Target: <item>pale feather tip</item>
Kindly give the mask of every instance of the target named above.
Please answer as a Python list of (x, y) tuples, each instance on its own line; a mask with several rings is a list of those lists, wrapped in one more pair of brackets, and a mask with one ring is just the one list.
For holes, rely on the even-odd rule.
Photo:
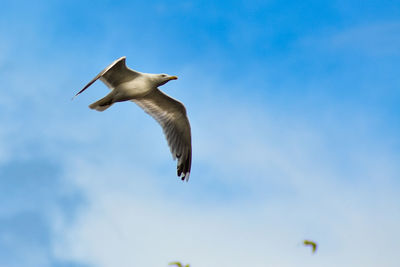
[(182, 174), (180, 178), (181, 178), (182, 181), (185, 181), (185, 179), (187, 183), (189, 180), (190, 172), (188, 172), (183, 174)]

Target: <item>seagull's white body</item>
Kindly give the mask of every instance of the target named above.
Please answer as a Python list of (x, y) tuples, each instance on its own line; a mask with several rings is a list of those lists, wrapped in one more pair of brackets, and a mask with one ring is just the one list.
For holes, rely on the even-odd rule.
[[(130, 81), (122, 83), (113, 89), (114, 94), (119, 97), (124, 101), (123, 99), (126, 98), (132, 99), (144, 96), (150, 92), (151, 91), (156, 89), (157, 87), (156, 85), (151, 83), (149, 78), (152, 77), (147, 74), (143, 73), (141, 73), (141, 75), (135, 78)], [(99, 78), (112, 89), (112, 87), (111, 83), (110, 85), (107, 84), (107, 80), (103, 78)]]
[(179, 177), (183, 180), (189, 180), (191, 165), (191, 134), (190, 125), (186, 114), (186, 110), (183, 104), (161, 92), (157, 87), (166, 83), (171, 80), (177, 79), (177, 77), (164, 74), (151, 74), (138, 72), (127, 68), (125, 62), (126, 58), (122, 57), (111, 64), (102, 71), (79, 92), (75, 95), (78, 95), (99, 79), (106, 84), (111, 91), (108, 95), (90, 105), (89, 107), (98, 111), (104, 111), (115, 103), (130, 100), (134, 102), (155, 119), (162, 127), (174, 159), (178, 158), (177, 172)]

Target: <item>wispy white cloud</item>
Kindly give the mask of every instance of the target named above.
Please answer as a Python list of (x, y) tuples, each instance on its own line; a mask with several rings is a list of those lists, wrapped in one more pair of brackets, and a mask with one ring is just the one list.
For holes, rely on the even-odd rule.
[(350, 53), (354, 56), (359, 55), (370, 57), (400, 56), (398, 48), (400, 44), (400, 39), (399, 35), (400, 29), (400, 21), (391, 21), (383, 21), (364, 23), (352, 27), (348, 27), (344, 29), (338, 30), (327, 29), (327, 33), (318, 33), (320, 36), (314, 36), (310, 38), (306, 38), (301, 40), (302, 45), (306, 46), (310, 46), (314, 49), (327, 49), (334, 52)]
[[(398, 153), (391, 147), (390, 134), (373, 123), (373, 112), (358, 114), (354, 107), (357, 101), (351, 98), (345, 106), (342, 97), (334, 100), (321, 88), (318, 92), (327, 98), (312, 109), (284, 110), (299, 101), (306, 107), (303, 94), (315, 95), (316, 91), (308, 92), (309, 84), (299, 84), (299, 80), (293, 79), (291, 70), (283, 71), (289, 64), (278, 66), (282, 58), (269, 63), (257, 62), (257, 70), (242, 66), (232, 59), (235, 53), (224, 55), (233, 60), (209, 62), (213, 55), (219, 55), (223, 46), (216, 41), (205, 44), (186, 37), (177, 42), (179, 26), (173, 38), (154, 41), (154, 35), (140, 35), (140, 27), (132, 28), (130, 24), (144, 25), (139, 16), (132, 16), (130, 9), (123, 6), (114, 7), (118, 20), (106, 8), (90, 14), (90, 22), (79, 21), (79, 29), (92, 30), (70, 32), (67, 27), (73, 28), (71, 16), (78, 10), (87, 16), (85, 8), (77, 8), (76, 3), (54, 9), (46, 4), (35, 10), (25, 9), (27, 22), (5, 31), (8, 40), (0, 45), (0, 65), (2, 81), (9, 90), (0, 90), (1, 121), (0, 126), (0, 164), (21, 159), (32, 160), (40, 155), (57, 161), (62, 172), (56, 185), (43, 193), (45, 201), (40, 202), (42, 191), (35, 189), (36, 194), (22, 204), (8, 206), (15, 214), (22, 208), (34, 206), (42, 235), (50, 238), (34, 251), (24, 238), (19, 244), (19, 231), (1, 245), (27, 255), (29, 263), (43, 266), (71, 260), (102, 266), (165, 266), (170, 260), (179, 260), (198, 266), (395, 266), (394, 258), (399, 248), (398, 183)], [(87, 78), (96, 73), (93, 62), (101, 68), (116, 53), (128, 54), (132, 60), (132, 67), (152, 71), (155, 66), (182, 74), (178, 83), (166, 86), (168, 93), (186, 103), (193, 127), (194, 163), (191, 182), (182, 184), (175, 176), (175, 164), (171, 159), (160, 127), (132, 103), (122, 103), (102, 114), (87, 110), (87, 104), (106, 93), (105, 87), (98, 83), (73, 103), (68, 100)], [(396, 52), (398, 23), (356, 27), (324, 37), (318, 32), (309, 49), (315, 51), (319, 44), (324, 45), (322, 50), (355, 51), (383, 57)], [(270, 89), (270, 95), (279, 95), (283, 87), (265, 88), (267, 71), (276, 68), (283, 80), (293, 82), (278, 104), (272, 99), (256, 98)], [(315, 239), (321, 246), (315, 257), (299, 244), (303, 238)], [(78, 192), (84, 195), (72, 198), (79, 203), (65, 209), (57, 200)], [(206, 53), (187, 52), (192, 44), (208, 48)], [(313, 73), (315, 87), (322, 88), (321, 77)], [(324, 82), (331, 83), (331, 72), (324, 72)], [(262, 22), (251, 37), (256, 37), (264, 28)], [(64, 7), (74, 11), (58, 16)], [(65, 215), (78, 207), (76, 217)], [(191, 28), (185, 28), (186, 36), (194, 36)], [(165, 54), (177, 56), (169, 63)], [(58, 18), (46, 21), (54, 11)], [(308, 58), (314, 54), (308, 51), (301, 56)], [(14, 190), (29, 184), (22, 181)], [(7, 260), (15, 260), (18, 256), (10, 254)], [(45, 204), (57, 202), (49, 210)], [(3, 221), (12, 221), (11, 216), (4, 216)], [(28, 173), (35, 169), (31, 166), (25, 167)], [(25, 258), (17, 262), (26, 267)], [(99, 41), (100, 34), (109, 37)], [(97, 22), (102, 27), (90, 27)], [(291, 53), (288, 58), (299, 59)], [(219, 78), (222, 72), (229, 77)], [(132, 21), (120, 17), (133, 17)]]
[[(397, 167), (386, 160), (381, 164), (379, 160), (393, 158), (389, 150), (379, 155), (373, 146), (370, 155), (365, 157), (357, 142), (337, 152), (335, 146), (328, 138), (341, 132), (326, 134), (324, 130), (312, 124), (295, 123), (302, 117), (290, 117), (278, 120), (272, 118), (271, 113), (230, 101), (228, 96), (223, 103), (215, 100), (207, 103), (207, 110), (193, 111), (192, 121), (194, 132), (194, 164), (191, 182), (183, 185), (173, 179), (173, 172), (161, 173), (145, 167), (161, 162), (147, 162), (155, 151), (167, 145), (163, 142), (157, 143), (151, 151), (141, 150), (144, 157), (137, 159), (120, 158), (114, 152), (112, 159), (108, 156), (99, 157), (91, 164), (84, 162), (71, 162), (69, 177), (86, 192), (90, 205), (82, 211), (74, 224), (58, 224), (59, 232), (64, 233), (63, 240), (55, 249), (57, 255), (62, 258), (70, 258), (98, 266), (129, 266), (133, 265), (164, 266), (170, 261), (178, 259), (199, 266), (373, 266), (384, 263), (388, 266), (394, 266), (393, 256), (398, 246), (395, 241), (400, 234), (395, 225), (400, 219), (396, 212)], [(320, 249), (315, 256), (311, 256), (308, 250), (299, 244), (303, 238), (314, 238), (320, 245)], [(213, 191), (216, 186), (220, 188), (219, 194), (226, 195), (234, 187), (230, 197), (219, 202)], [(148, 132), (157, 131), (157, 125), (146, 125), (144, 129)], [(339, 166), (344, 157), (348, 162), (349, 170)], [(108, 131), (110, 139), (119, 134)], [(132, 141), (131, 147), (135, 147), (141, 141)], [(353, 139), (352, 129), (345, 133)], [(162, 133), (158, 128), (158, 140)], [(203, 105), (197, 100), (195, 106)], [(173, 182), (174, 188), (167, 186)]]

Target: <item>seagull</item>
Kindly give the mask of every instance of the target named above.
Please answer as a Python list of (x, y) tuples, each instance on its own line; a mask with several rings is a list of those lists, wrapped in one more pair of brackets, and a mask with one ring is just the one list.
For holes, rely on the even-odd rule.
[(316, 242), (309, 240), (304, 240), (303, 243), (305, 246), (311, 246), (312, 248), (312, 253), (315, 253), (317, 249), (317, 245), (318, 246)]
[(144, 73), (130, 69), (126, 65), (126, 57), (121, 57), (109, 65), (102, 71), (81, 90), (72, 98), (74, 98), (80, 94), (99, 79), (112, 91), (103, 98), (89, 105), (89, 108), (99, 111), (103, 111), (107, 109), (116, 102), (131, 101), (135, 103), (156, 120), (161, 125), (169, 146), (173, 159), (178, 159), (177, 166), (177, 175), (183, 181), (188, 181), (190, 175), (192, 154), (191, 141), (191, 133), (190, 124), (183, 104), (160, 91), (158, 87), (163, 85), (172, 80), (178, 79), (177, 76), (172, 76), (165, 74), (154, 74)]

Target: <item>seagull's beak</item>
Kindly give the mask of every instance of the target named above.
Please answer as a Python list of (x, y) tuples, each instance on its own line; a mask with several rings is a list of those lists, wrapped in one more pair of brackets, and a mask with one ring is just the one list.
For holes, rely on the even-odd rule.
[(177, 80), (179, 78), (176, 76), (172, 76), (168, 79), (171, 80)]

